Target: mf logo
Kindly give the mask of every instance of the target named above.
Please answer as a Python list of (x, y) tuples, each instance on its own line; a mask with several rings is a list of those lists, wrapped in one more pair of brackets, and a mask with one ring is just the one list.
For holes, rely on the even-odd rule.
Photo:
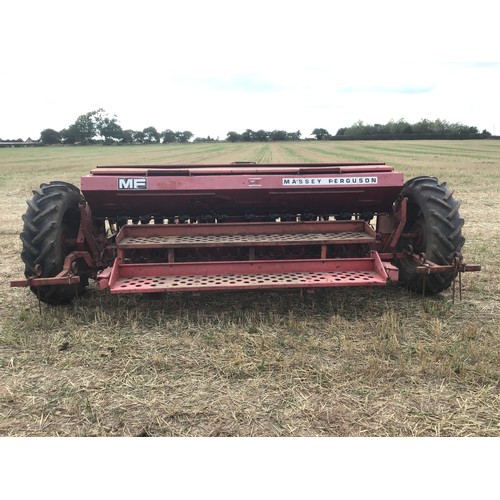
[(138, 178), (134, 177), (132, 178), (118, 178), (118, 189), (123, 190), (147, 190), (147, 178)]

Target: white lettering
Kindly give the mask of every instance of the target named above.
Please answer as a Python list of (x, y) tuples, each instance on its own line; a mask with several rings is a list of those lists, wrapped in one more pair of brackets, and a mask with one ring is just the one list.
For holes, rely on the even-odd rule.
[(118, 189), (142, 190), (147, 189), (147, 178), (118, 178)]
[(378, 184), (378, 177), (360, 177), (353, 176), (349, 177), (334, 177), (312, 178), (301, 177), (289, 178), (282, 178), (282, 186), (294, 185), (297, 186), (309, 186), (313, 185), (315, 186), (336, 185), (359, 184)]

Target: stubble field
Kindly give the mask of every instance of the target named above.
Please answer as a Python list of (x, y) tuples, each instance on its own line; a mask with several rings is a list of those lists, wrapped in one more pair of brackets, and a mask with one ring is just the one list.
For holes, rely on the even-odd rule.
[[(0, 149), (0, 431), (3, 436), (500, 436), (500, 329), (499, 325), (500, 235), (500, 141), (388, 141), (384, 142), (320, 142), (31, 148)], [(39, 307), (35, 296), (25, 289), (9, 288), (9, 281), (22, 276), (20, 232), (27, 199), (40, 183), (58, 179), (76, 184), (95, 165), (230, 162), (243, 160), (261, 162), (338, 161), (384, 161), (404, 172), (406, 180), (418, 175), (434, 175), (455, 189), (455, 197), (462, 201), (461, 215), (465, 220), (465, 261), (482, 264), (482, 272), (463, 275), (463, 301), (452, 303), (451, 290), (427, 299), (394, 285), (382, 288), (323, 289), (310, 296), (295, 291), (206, 295), (161, 295), (159, 299), (104, 294), (92, 285), (87, 295), (64, 307)]]

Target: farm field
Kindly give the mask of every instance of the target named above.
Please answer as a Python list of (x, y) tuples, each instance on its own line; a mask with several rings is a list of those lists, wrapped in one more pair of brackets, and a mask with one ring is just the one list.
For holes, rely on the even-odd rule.
[[(0, 149), (0, 436), (500, 436), (500, 140), (466, 141), (307, 142), (21, 148)], [(462, 204), (460, 212), (465, 221), (465, 262), (482, 264), (482, 272), (463, 274), (463, 300), (453, 302), (451, 289), (435, 297), (422, 297), (395, 285), (379, 288), (339, 288), (301, 295), (298, 291), (227, 293), (212, 295), (162, 295), (155, 300), (138, 295), (113, 296), (99, 292), (93, 283), (87, 294), (65, 307), (42, 306), (27, 289), (9, 287), (9, 281), (22, 277), (24, 267), (20, 259), (22, 216), (32, 189), (49, 180), (62, 180), (79, 186), (80, 177), (97, 165), (225, 162), (254, 161), (258, 163), (344, 161), (383, 161), (403, 172), (406, 180), (419, 175), (432, 175), (446, 181)]]

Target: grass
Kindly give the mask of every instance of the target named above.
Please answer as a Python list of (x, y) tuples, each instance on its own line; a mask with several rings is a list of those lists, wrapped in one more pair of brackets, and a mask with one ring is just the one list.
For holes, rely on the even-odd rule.
[[(499, 225), (500, 141), (390, 141), (382, 142), (251, 144), (164, 146), (0, 149), (0, 244), (2, 248), (0, 302), (0, 436), (500, 436)], [(19, 236), (26, 199), (41, 182), (58, 179), (75, 183), (97, 164), (258, 161), (264, 162), (339, 161), (348, 160), (385, 161), (403, 171), (407, 179), (417, 175), (435, 175), (453, 187), (462, 203), (461, 214), (465, 221), (465, 260), (482, 264), (483, 272), (464, 275), (463, 301), (452, 303), (450, 291), (433, 298), (422, 298), (397, 287), (322, 290), (302, 296), (296, 291), (207, 295), (164, 295), (155, 300), (141, 296), (111, 296), (91, 287), (87, 295), (60, 309), (44, 306), (40, 315), (36, 298), (25, 289), (10, 289), (7, 282), (22, 275)]]

